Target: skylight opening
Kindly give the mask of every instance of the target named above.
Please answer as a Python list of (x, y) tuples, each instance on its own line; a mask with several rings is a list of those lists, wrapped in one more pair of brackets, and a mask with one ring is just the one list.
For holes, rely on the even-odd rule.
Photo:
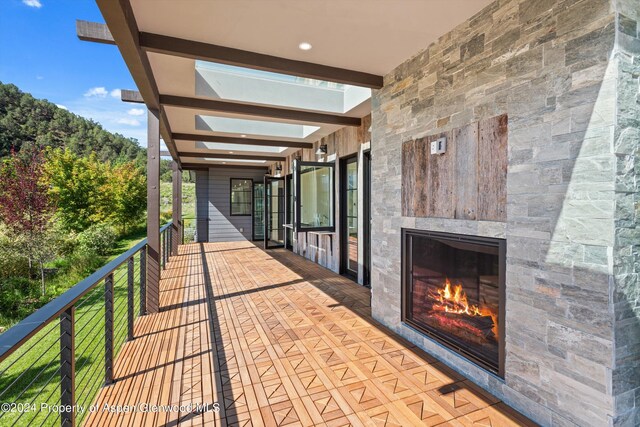
[(218, 99), (267, 105), (271, 105), (308, 110), (344, 114), (371, 98), (371, 89), (355, 86), (258, 70), (201, 61), (196, 61), (195, 70), (195, 92), (197, 96)]
[(307, 86), (313, 86), (344, 91), (348, 85), (338, 83), (277, 73), (217, 63), (199, 60), (195, 60), (195, 66), (196, 70), (200, 69), (204, 70), (208, 70), (241, 76), (265, 79), (265, 80), (280, 81), (290, 83), (299, 84)]
[(195, 115), (195, 128), (202, 131), (215, 132), (238, 134), (243, 134), (254, 137), (262, 136), (283, 138), (294, 138), (301, 139), (306, 138), (321, 128), (316, 126), (265, 121), (235, 118), (200, 115)]
[(238, 159), (230, 159), (210, 158), (204, 158), (204, 160), (209, 161), (229, 162), (234, 163), (254, 163), (263, 164), (267, 162), (264, 160), (258, 160)]
[(234, 144), (211, 142), (196, 142), (196, 148), (215, 150), (225, 151), (244, 152), (255, 152), (279, 154), (286, 151), (287, 147), (269, 146), (254, 145), (244, 144)]

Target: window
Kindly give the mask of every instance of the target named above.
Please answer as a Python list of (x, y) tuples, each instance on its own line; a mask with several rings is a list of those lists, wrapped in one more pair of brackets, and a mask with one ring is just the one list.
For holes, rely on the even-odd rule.
[(298, 162), (296, 173), (297, 193), (296, 214), (297, 222), (297, 229), (300, 231), (334, 231), (334, 163)]
[(231, 179), (231, 216), (251, 216), (253, 183), (252, 179)]

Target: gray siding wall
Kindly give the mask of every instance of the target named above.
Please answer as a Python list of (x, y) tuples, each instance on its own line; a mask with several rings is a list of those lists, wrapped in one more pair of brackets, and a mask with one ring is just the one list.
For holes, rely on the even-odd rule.
[(199, 220), (198, 237), (207, 235), (203, 228), (208, 227), (208, 242), (252, 240), (252, 216), (230, 216), (230, 182), (231, 178), (251, 179), (255, 182), (262, 182), (265, 172), (257, 169), (234, 169), (210, 168), (208, 172), (198, 172), (196, 178), (197, 214), (198, 219), (206, 219), (207, 221)]

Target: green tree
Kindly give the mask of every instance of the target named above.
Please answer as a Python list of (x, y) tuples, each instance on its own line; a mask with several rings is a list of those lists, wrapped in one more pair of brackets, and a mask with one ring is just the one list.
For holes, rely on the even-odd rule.
[(56, 202), (58, 208), (56, 214), (65, 229), (80, 232), (92, 225), (106, 220), (105, 211), (102, 205), (108, 197), (102, 193), (108, 178), (106, 171), (109, 165), (98, 161), (97, 157), (94, 153), (88, 157), (80, 157), (68, 150), (55, 149), (48, 152), (45, 168), (47, 180), (50, 186), (49, 192)]
[(95, 224), (108, 224), (117, 228), (122, 234), (140, 221), (146, 209), (146, 179), (143, 169), (137, 166), (135, 161), (113, 164), (109, 162), (100, 162), (97, 156), (80, 157), (67, 150), (56, 149), (49, 152), (46, 170), (51, 194), (57, 202), (58, 206), (57, 216), (66, 229), (80, 233)]
[(101, 209), (104, 211), (102, 215), (122, 233), (128, 232), (130, 227), (139, 223), (146, 209), (146, 178), (142, 169), (135, 166), (134, 162), (129, 162), (112, 167), (107, 173), (107, 179), (102, 188), (102, 196)]
[(75, 154), (81, 156), (86, 156), (95, 152), (99, 160), (104, 162), (109, 161), (114, 162), (134, 160), (145, 156), (145, 150), (139, 146), (136, 140), (127, 138), (121, 135), (108, 132), (95, 122), (76, 115), (45, 100), (35, 99), (32, 95), (22, 92), (14, 85), (0, 83), (0, 157), (8, 156), (12, 149), (19, 151), (24, 147), (66, 148)]

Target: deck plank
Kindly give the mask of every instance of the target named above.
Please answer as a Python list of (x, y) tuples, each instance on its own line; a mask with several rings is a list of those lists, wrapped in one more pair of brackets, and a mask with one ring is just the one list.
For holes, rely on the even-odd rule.
[[(136, 319), (135, 339), (125, 344), (115, 363), (116, 382), (102, 389), (94, 402), (100, 405), (134, 405), (141, 404), (182, 406), (182, 411), (117, 414), (99, 411), (88, 415), (84, 425), (152, 426), (215, 426), (405, 425), (493, 425), (508, 426), (533, 425), (530, 421), (410, 343), (380, 325), (371, 318), (369, 290), (283, 249), (265, 251), (249, 242), (185, 244), (161, 274), (161, 312)], [(219, 404), (220, 412), (185, 411), (188, 404)]]

